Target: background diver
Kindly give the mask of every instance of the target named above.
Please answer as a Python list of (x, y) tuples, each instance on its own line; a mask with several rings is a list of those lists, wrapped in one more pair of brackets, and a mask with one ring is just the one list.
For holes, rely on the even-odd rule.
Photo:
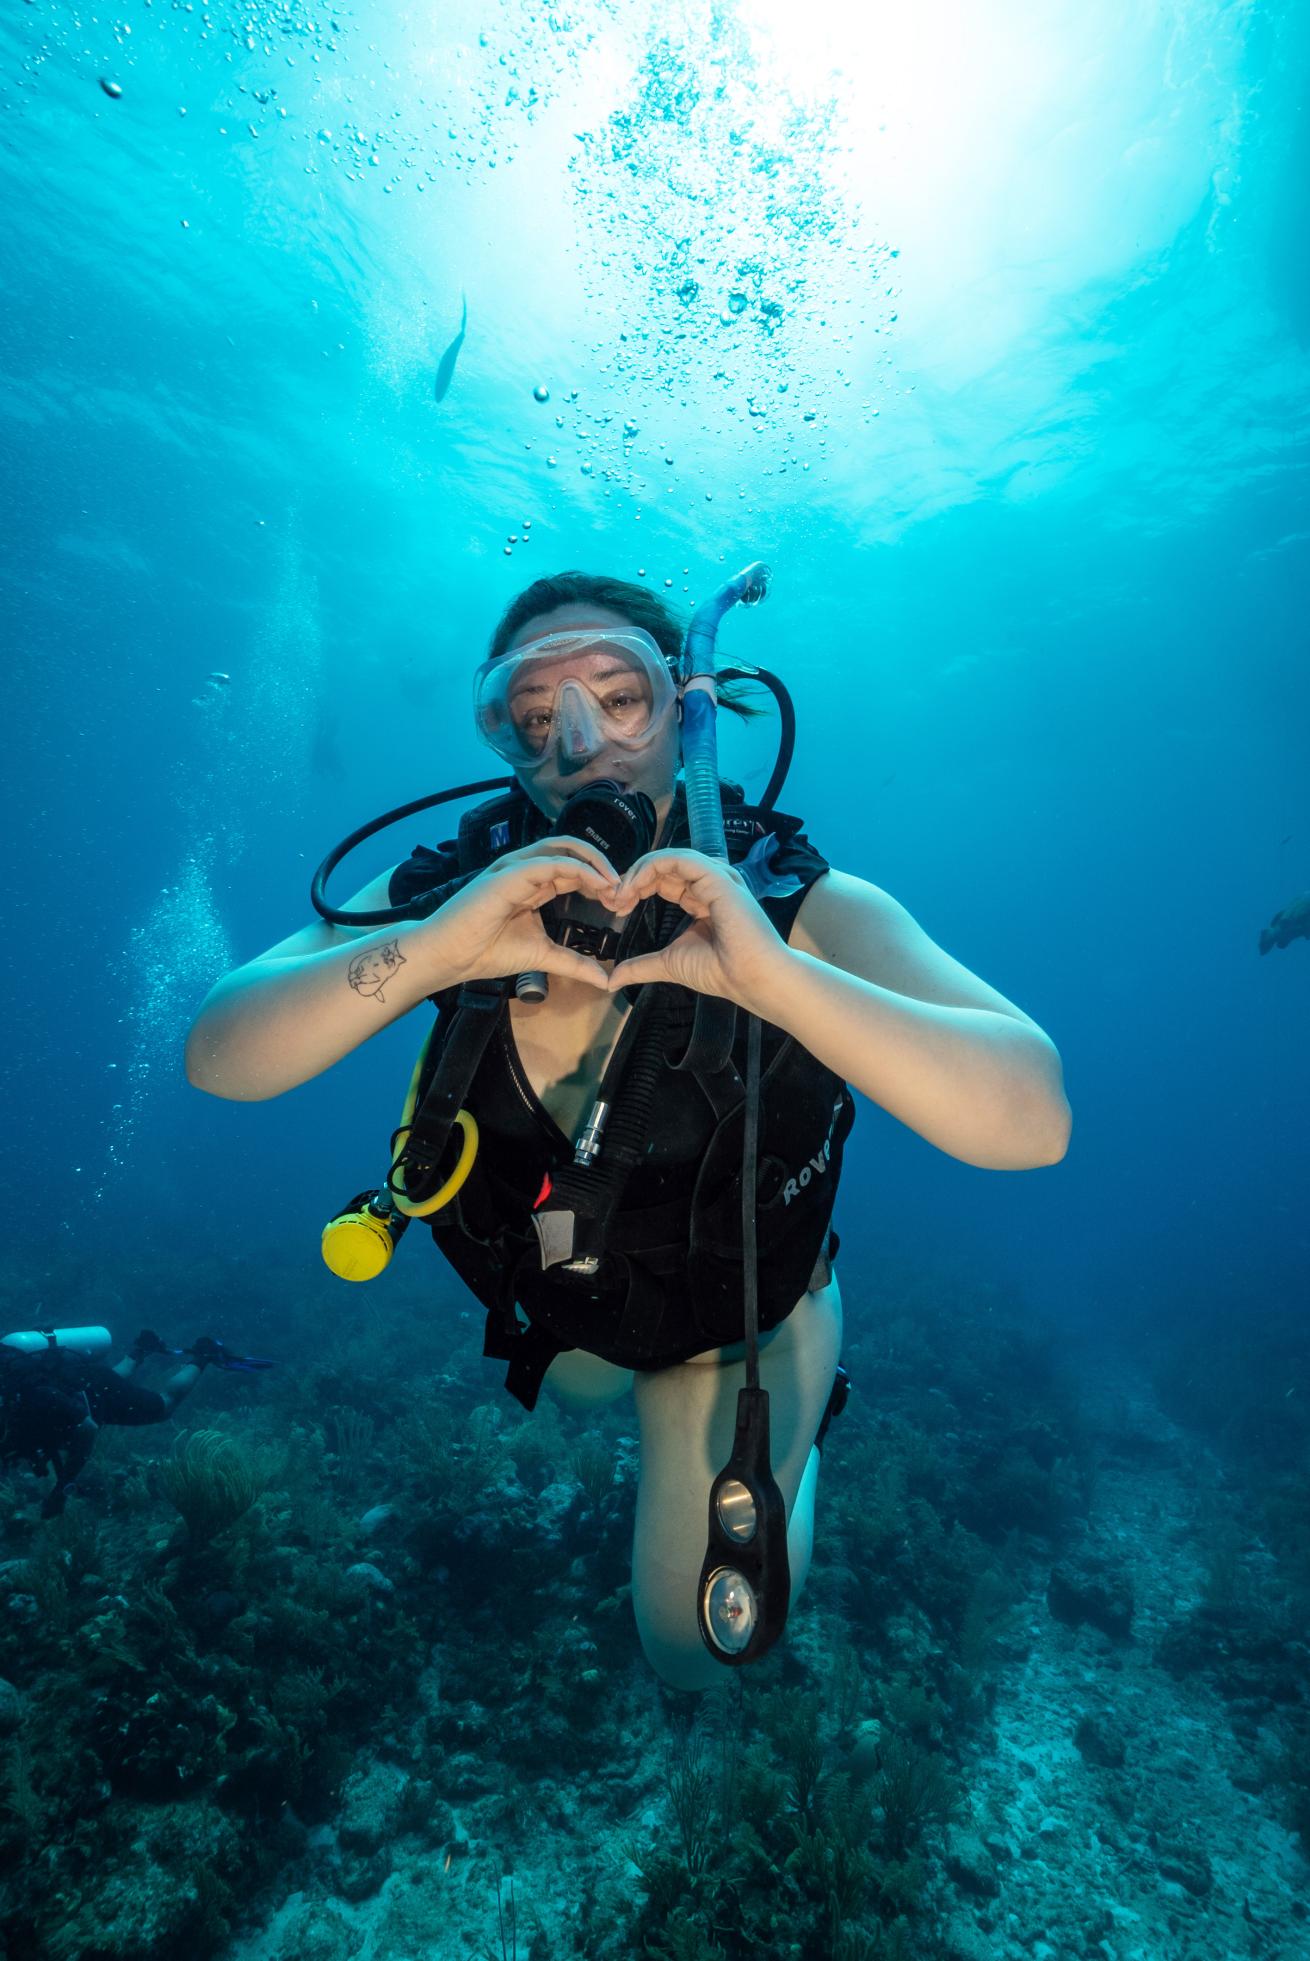
[(1260, 929), (1259, 950), (1262, 955), (1274, 948), (1287, 948), (1296, 937), (1310, 939), (1310, 894), (1305, 894), (1294, 900), (1276, 914), (1266, 927)]
[[(112, 1366), (101, 1358), (110, 1346), (109, 1332), (102, 1328), (39, 1330), (0, 1338), (0, 1465), (26, 1464), (40, 1476), (52, 1469), (55, 1481), (42, 1504), (43, 1518), (62, 1513), (70, 1489), (91, 1455), (99, 1430), (106, 1425), (136, 1427), (163, 1421), (175, 1411), (208, 1366), (245, 1372), (271, 1366), (265, 1361), (233, 1354), (221, 1342), (204, 1335), (184, 1350), (168, 1347), (154, 1331), (143, 1328), (120, 1361)], [(159, 1388), (148, 1388), (130, 1379), (152, 1355), (183, 1361)]]
[[(483, 821), (475, 854), (422, 849), (365, 887), (350, 904), (363, 913), (414, 901), (428, 915), (367, 927), (315, 922), (219, 981), (200, 1010), (186, 1050), (191, 1083), (227, 1099), (264, 1100), (311, 1079), (431, 996), (439, 1000), (438, 1055), (461, 1003), (490, 1002), (489, 1031), (459, 1115), (474, 1146), (466, 1183), (430, 1221), (437, 1245), (489, 1310), (484, 1352), (510, 1361), (508, 1387), (530, 1408), (542, 1381), (577, 1404), (634, 1392), (641, 1440), (633, 1557), (633, 1601), (641, 1642), (654, 1669), (675, 1688), (702, 1689), (719, 1678), (698, 1599), (711, 1487), (734, 1446), (743, 1336), (742, 1126), (710, 1099), (749, 1068), (744, 1036), (715, 1076), (671, 1066), (693, 1009), (726, 1001), (763, 1045), (758, 1204), (759, 1378), (771, 1406), (772, 1470), (785, 1505), (790, 1599), (809, 1570), (820, 1429), (837, 1383), (843, 1315), (828, 1224), (855, 1087), (944, 1152), (972, 1165), (1011, 1170), (1055, 1163), (1065, 1152), (1070, 1119), (1056, 1049), (1032, 1018), (942, 950), (886, 891), (830, 866), (790, 817), (750, 808), (722, 858), (696, 849), (688, 733), (700, 713), (690, 635), (657, 594), (620, 580), (571, 572), (536, 582), (509, 605), (476, 678), (477, 732), (513, 770), (515, 785)], [(614, 1209), (596, 1219), (560, 1189), (576, 1189), (617, 1053), (649, 994), (669, 1019), (651, 1060), (647, 1128)], [(655, 845), (622, 867), (569, 825), (580, 790), (628, 808), (649, 797)], [(559, 913), (583, 906), (613, 925), (603, 954), (560, 942)], [(596, 1163), (604, 1166), (629, 1085), (624, 1075)], [(843, 692), (842, 717), (861, 711)]]

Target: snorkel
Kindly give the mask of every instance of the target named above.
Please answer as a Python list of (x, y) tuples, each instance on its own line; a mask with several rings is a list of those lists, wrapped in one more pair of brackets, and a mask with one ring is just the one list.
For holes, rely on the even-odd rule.
[(771, 573), (768, 565), (756, 560), (724, 584), (695, 610), (687, 635), (683, 655), (682, 750), (687, 807), (692, 847), (705, 855), (725, 862), (728, 858), (723, 823), (717, 760), (717, 632), (724, 614), (737, 602), (750, 606), (761, 602), (767, 595)]

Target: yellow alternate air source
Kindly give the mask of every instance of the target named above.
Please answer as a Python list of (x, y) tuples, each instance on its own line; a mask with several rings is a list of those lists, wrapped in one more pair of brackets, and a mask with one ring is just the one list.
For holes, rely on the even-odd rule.
[(400, 1122), (393, 1141), (393, 1162), (384, 1191), (366, 1194), (327, 1223), (321, 1235), (321, 1254), (329, 1269), (341, 1279), (361, 1283), (377, 1277), (387, 1265), (409, 1219), (430, 1217), (451, 1202), (466, 1182), (478, 1153), (479, 1133), (475, 1117), (463, 1107), (456, 1114), (455, 1123), (461, 1134), (461, 1146), (454, 1169), (434, 1194), (422, 1200), (411, 1200), (405, 1193), (403, 1154), (411, 1132), (428, 1045), (426, 1041), (411, 1075)]
[(385, 1219), (372, 1212), (367, 1205), (337, 1216), (324, 1227), (321, 1239), (322, 1256), (329, 1269), (338, 1277), (351, 1282), (363, 1282), (378, 1276), (389, 1263), (394, 1247), (394, 1239)]

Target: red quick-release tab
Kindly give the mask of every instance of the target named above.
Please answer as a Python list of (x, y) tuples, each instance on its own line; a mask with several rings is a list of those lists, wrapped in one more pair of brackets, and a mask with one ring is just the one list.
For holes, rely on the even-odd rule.
[(552, 1192), (552, 1179), (548, 1172), (544, 1177), (541, 1189), (532, 1207), (533, 1211), (538, 1210), (546, 1201)]

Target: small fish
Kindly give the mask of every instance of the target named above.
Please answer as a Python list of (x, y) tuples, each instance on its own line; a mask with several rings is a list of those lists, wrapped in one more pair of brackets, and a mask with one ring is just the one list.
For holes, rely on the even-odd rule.
[(434, 383), (434, 400), (439, 403), (445, 398), (452, 382), (458, 357), (464, 341), (467, 322), (467, 298), (462, 294), (462, 313), (460, 330), (447, 347), (440, 360)]
[(214, 669), (206, 675), (204, 686), (205, 692), (193, 698), (193, 706), (209, 709), (223, 697), (224, 691), (230, 686), (231, 678), (229, 673)]

